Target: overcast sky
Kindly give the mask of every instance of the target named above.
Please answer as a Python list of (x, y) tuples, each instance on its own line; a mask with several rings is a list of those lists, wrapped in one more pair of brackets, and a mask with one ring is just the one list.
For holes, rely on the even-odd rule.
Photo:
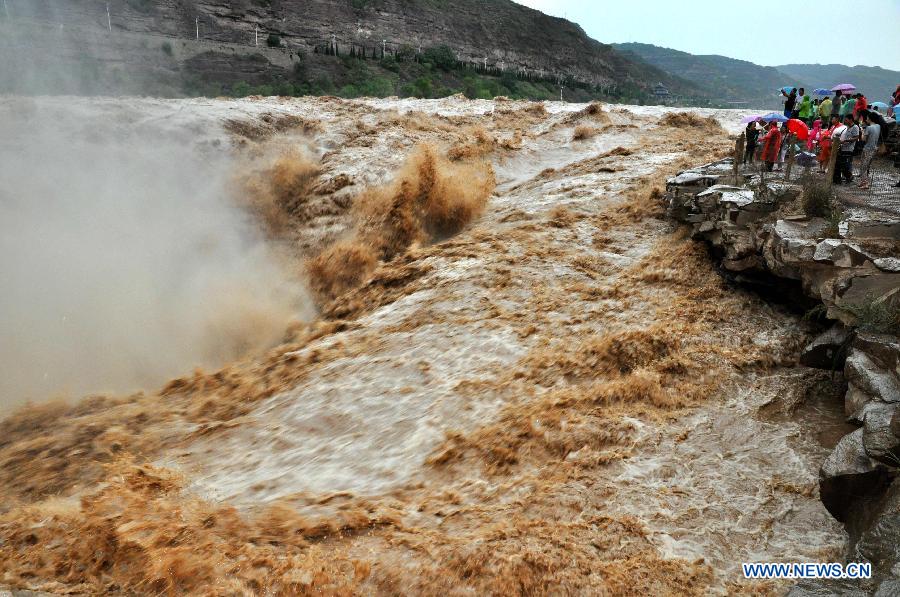
[(576, 22), (592, 37), (604, 43), (639, 42), (677, 49), (694, 54), (718, 54), (770, 66), (792, 63), (837, 63), (851, 65), (860, 64), (900, 70), (900, 0), (864, 0), (860, 2), (841, 0), (752, 0), (745, 2), (730, 0), (516, 0), (521, 4)]

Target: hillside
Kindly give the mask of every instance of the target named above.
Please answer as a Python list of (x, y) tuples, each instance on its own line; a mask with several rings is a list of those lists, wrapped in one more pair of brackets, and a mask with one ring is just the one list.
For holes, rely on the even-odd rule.
[[(169, 96), (200, 91), (211, 93), (291, 85), (296, 92), (432, 96), (447, 92), (517, 91), (522, 95), (558, 95), (561, 83), (571, 94), (642, 100), (658, 81), (686, 99), (702, 96), (698, 86), (639, 61), (630, 60), (611, 47), (589, 38), (578, 25), (505, 0), (449, 2), (445, 0), (205, 0), (112, 0), (107, 14), (105, 5), (91, 0), (41, 0), (31, 4), (11, 3), (8, 13), (0, 13), (0, 51), (14, 58), (0, 66), (0, 80), (7, 91), (37, 86), (43, 91), (155, 93)], [(529, 82), (534, 88), (510, 84), (516, 80)]]
[(822, 65), (816, 64), (789, 64), (775, 67), (790, 76), (809, 82), (815, 87), (831, 87), (836, 84), (846, 82), (854, 84), (870, 99), (881, 101), (886, 101), (900, 83), (900, 72), (876, 67), (858, 65), (850, 66), (835, 64)]
[(749, 107), (770, 108), (777, 108), (781, 103), (775, 91), (784, 85), (802, 85), (803, 77), (787, 75), (773, 67), (765, 67), (750, 62), (717, 55), (694, 55), (681, 51), (640, 43), (614, 44), (614, 47), (629, 56), (642, 60), (667, 72), (674, 73), (704, 88), (714, 101), (723, 102), (747, 102)]

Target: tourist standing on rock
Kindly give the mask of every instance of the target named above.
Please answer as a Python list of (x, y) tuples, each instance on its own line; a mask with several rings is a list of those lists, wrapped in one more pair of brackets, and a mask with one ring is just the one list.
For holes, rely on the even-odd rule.
[(881, 138), (877, 139), (880, 146), (884, 141), (886, 139), (891, 136), (891, 133), (897, 125), (897, 122), (893, 120), (888, 120), (878, 112), (870, 109), (862, 113), (868, 115), (869, 119), (880, 127), (881, 127)]
[(822, 133), (822, 119), (816, 119), (813, 123), (812, 129), (810, 131), (806, 144), (807, 150), (811, 151), (815, 149), (816, 144), (820, 141)]
[(794, 108), (790, 116), (788, 117), (796, 119), (799, 118), (800, 105), (804, 98), (809, 98), (805, 94), (805, 89), (800, 87), (798, 96), (796, 98)]
[(868, 105), (867, 99), (862, 93), (858, 93), (855, 97), (856, 98), (853, 111), (854, 117), (858, 120), (862, 119), (860, 115), (862, 111), (867, 109)]
[(791, 142), (791, 135), (786, 123), (783, 123), (780, 128), (781, 138), (782, 140), (777, 163), (776, 170), (781, 170), (786, 160), (786, 156)]
[(782, 140), (782, 136), (778, 128), (776, 123), (773, 121), (768, 124), (768, 131), (763, 140), (761, 159), (766, 163), (766, 169), (771, 172), (775, 163), (778, 159), (781, 144)]
[(835, 94), (835, 98), (833, 101), (832, 114), (838, 116), (842, 123), (845, 113), (844, 106), (845, 106), (847, 98), (839, 91)]
[(757, 121), (751, 121), (747, 126), (745, 130), (746, 143), (745, 148), (745, 152), (743, 160), (743, 164), (753, 163), (757, 144), (760, 132), (757, 126)]
[(813, 108), (810, 96), (804, 94), (804, 89), (800, 88), (800, 98), (799, 107), (797, 114), (800, 120), (801, 120), (809, 126)]
[(791, 118), (795, 108), (797, 100), (797, 94), (796, 89), (792, 88), (789, 94), (782, 89), (781, 93), (787, 98), (784, 104), (784, 116), (787, 118)]
[(842, 121), (845, 116), (849, 115), (855, 117), (856, 113), (855, 111), (855, 107), (857, 100), (855, 97), (848, 97), (842, 106), (842, 111), (841, 115)]
[(827, 97), (819, 104), (818, 111), (819, 116), (822, 121), (823, 126), (826, 126), (830, 122), (832, 110), (832, 101), (830, 97)]
[(860, 163), (860, 181), (858, 186), (863, 189), (868, 189), (870, 185), (869, 171), (871, 163), (875, 155), (881, 133), (881, 126), (873, 121), (868, 111), (864, 111), (865, 116), (863, 121), (865, 125), (863, 132), (863, 138), (865, 142)]
[(860, 137), (860, 128), (854, 121), (852, 114), (847, 114), (844, 118), (844, 123), (845, 127), (841, 133), (839, 138), (840, 144), (836, 167), (833, 178), (833, 183), (838, 184), (844, 183), (849, 184), (852, 180), (853, 176), (852, 171), (852, 162), (855, 146)]
[(819, 150), (817, 158), (819, 165), (819, 172), (825, 174), (831, 154), (833, 142), (833, 135), (838, 123), (838, 116), (832, 116), (832, 124), (828, 129), (821, 132), (819, 142)]
[(892, 130), (897, 124), (893, 121), (890, 122), (873, 108), (870, 108), (861, 112), (861, 117), (866, 117), (871, 122), (878, 125), (880, 128), (880, 137), (878, 143), (880, 146), (890, 135)]

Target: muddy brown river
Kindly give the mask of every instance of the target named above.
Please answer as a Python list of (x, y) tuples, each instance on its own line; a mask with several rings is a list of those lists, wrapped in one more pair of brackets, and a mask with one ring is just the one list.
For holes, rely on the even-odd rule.
[[(227, 191), (253, 222), (263, 206), (283, 210), (257, 233), (289, 291), (298, 299), (282, 338), (260, 348), (228, 339), (242, 350), (206, 362), (185, 343), (184, 366), (128, 388), (142, 393), (109, 392), (101, 376), (90, 379), (92, 398), (28, 406), (0, 422), (0, 469), (3, 485), (0, 526), (0, 585), (52, 591), (115, 592), (167, 591), (196, 594), (450, 594), (707, 595), (783, 593), (787, 585), (743, 580), (739, 564), (754, 561), (833, 561), (844, 548), (845, 534), (817, 499), (817, 469), (843, 428), (840, 400), (828, 398), (823, 374), (794, 365), (797, 352), (813, 331), (800, 317), (722, 280), (705, 250), (664, 218), (660, 199), (667, 175), (727, 152), (744, 111), (462, 100), (245, 99), (241, 100), (84, 100), (36, 99), (27, 109), (87, 123), (110, 118), (175, 135), (187, 130), (198, 151), (227, 156)], [(22, 109), (15, 99), (3, 99), (0, 110)], [(326, 268), (304, 266), (326, 254)]]

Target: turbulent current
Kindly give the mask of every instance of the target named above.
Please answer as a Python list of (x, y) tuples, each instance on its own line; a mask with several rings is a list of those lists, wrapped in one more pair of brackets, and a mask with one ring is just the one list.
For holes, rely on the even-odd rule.
[[(0, 585), (95, 592), (156, 590), (195, 593), (697, 594), (778, 593), (785, 586), (742, 579), (741, 561), (832, 560), (843, 548), (844, 534), (818, 501), (816, 472), (832, 440), (822, 422), (839, 426), (839, 406), (813, 399), (809, 388), (825, 381), (793, 362), (809, 331), (801, 319), (721, 280), (705, 251), (664, 219), (660, 198), (666, 175), (725, 153), (744, 112), (454, 99), (438, 100), (247, 99), (243, 100), (39, 100), (31, 107), (9, 98), (0, 107), (92, 119), (103, 113), (136, 145), (116, 149), (124, 173), (148, 162), (139, 135), (178, 135), (179, 150), (154, 155), (160, 172), (173, 157), (209, 182), (199, 189), (177, 179), (137, 197), (142, 216), (121, 236), (178, 246), (176, 260), (112, 265), (76, 300), (97, 319), (75, 339), (113, 330), (169, 360), (134, 394), (29, 406), (1, 422)], [(159, 272), (180, 281), (208, 273), (243, 287), (242, 304), (277, 315), (231, 331), (242, 350), (204, 360), (203, 339), (157, 334)], [(54, 195), (34, 191), (29, 170), (3, 198), (2, 210), (19, 209), (22, 196), (40, 213), (57, 212)], [(89, 391), (115, 390), (122, 359), (107, 362), (90, 340), (78, 352), (95, 364)], [(33, 251), (25, 238), (4, 249), (3, 268), (22, 273)], [(37, 351), (64, 330), (18, 329), (20, 341)], [(94, 297), (97, 292), (127, 297), (151, 310), (127, 314)], [(45, 322), (63, 311), (58, 303), (42, 301), (21, 316)], [(59, 300), (71, 297), (59, 271), (43, 269)], [(169, 321), (180, 330), (207, 315), (203, 308)], [(39, 353), (48, 372), (73, 348)], [(215, 249), (179, 242), (215, 233)], [(230, 296), (234, 291), (200, 288), (198, 297)], [(48, 233), (55, 238), (73, 234), (64, 221)], [(192, 251), (218, 256), (211, 271)], [(85, 254), (89, 266), (105, 254), (99, 247)], [(248, 314), (234, 311), (226, 322), (247, 322)], [(181, 210), (203, 211), (195, 226)], [(145, 361), (124, 354), (131, 369)], [(190, 203), (210, 191), (215, 201)], [(77, 548), (89, 536), (94, 550)]]

